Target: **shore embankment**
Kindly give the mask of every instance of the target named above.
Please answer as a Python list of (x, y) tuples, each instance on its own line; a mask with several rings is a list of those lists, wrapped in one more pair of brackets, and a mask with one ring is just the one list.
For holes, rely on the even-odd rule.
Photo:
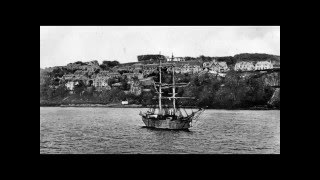
[[(111, 108), (148, 108), (152, 106), (145, 106), (141, 104), (132, 104), (124, 105), (115, 103), (111, 104), (105, 104), (89, 103), (85, 103), (65, 104), (57, 103), (51, 102), (53, 103), (40, 103), (40, 107), (92, 107)], [(280, 110), (280, 108), (278, 108), (270, 106), (253, 106), (255, 107), (243, 108), (204, 108), (207, 109), (217, 109), (236, 110)], [(186, 106), (182, 108), (198, 109), (197, 108), (199, 107)]]
[(118, 108), (139, 108), (143, 107), (142, 105), (134, 104), (127, 105), (117, 104), (66, 104), (68, 105), (63, 104), (59, 106), (62, 107), (101, 107)]

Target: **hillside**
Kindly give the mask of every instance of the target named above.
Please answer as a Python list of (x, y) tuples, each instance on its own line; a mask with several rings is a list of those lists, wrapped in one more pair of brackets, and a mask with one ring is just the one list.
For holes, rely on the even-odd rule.
[[(119, 103), (123, 100), (129, 100), (129, 103), (147, 105), (157, 103), (151, 98), (157, 96), (152, 85), (153, 79), (158, 82), (159, 76), (156, 65), (145, 66), (147, 69), (141, 66), (140, 62), (133, 62), (121, 64), (117, 61), (105, 61), (101, 64), (96, 60), (86, 62), (78, 61), (70, 63), (65, 66), (58, 66), (44, 69), (40, 68), (40, 105), (76, 104), (102, 104)], [(258, 106), (270, 106), (280, 108), (280, 91), (276, 91), (272, 87), (280, 81), (280, 74), (276, 72), (267, 75), (259, 76), (259, 72), (236, 72), (231, 69), (222, 76), (212, 74), (207, 71), (203, 71), (202, 67), (199, 73), (177, 73), (177, 82), (190, 82), (190, 87), (178, 90), (179, 96), (189, 96), (196, 97), (196, 101), (180, 100), (177, 102), (182, 106), (197, 106), (213, 108), (224, 108), (228, 109), (239, 108), (248, 108)], [(198, 56), (200, 57), (188, 57), (185, 62), (178, 62), (181, 66), (185, 64), (202, 66), (203, 62), (215, 60), (226, 62), (228, 66), (232, 67), (236, 62), (243, 61), (262, 61), (267, 60), (280, 61), (280, 56), (264, 54), (252, 54), (244, 53), (233, 56), (217, 57)], [(170, 73), (163, 71), (162, 81), (168, 83), (172, 81)], [(166, 90), (164, 95), (171, 92)]]

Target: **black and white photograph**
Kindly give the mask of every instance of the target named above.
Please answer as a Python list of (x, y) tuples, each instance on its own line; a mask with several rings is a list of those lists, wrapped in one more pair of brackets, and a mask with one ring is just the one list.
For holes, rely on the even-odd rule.
[(40, 26), (40, 154), (208, 154), (280, 154), (280, 26), (185, 26)]

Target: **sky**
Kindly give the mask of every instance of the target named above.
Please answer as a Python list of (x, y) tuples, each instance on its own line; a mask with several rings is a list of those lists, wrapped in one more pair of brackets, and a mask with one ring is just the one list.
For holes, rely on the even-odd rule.
[(85, 62), (87, 61), (98, 60), (99, 64), (104, 60), (116, 60), (121, 63), (130, 62), (137, 62), (137, 56), (145, 54), (161, 54), (167, 56), (173, 55), (177, 57), (185, 56), (196, 57), (201, 55), (208, 56), (233, 56), (240, 53), (265, 53), (269, 54), (280, 55), (280, 26), (82, 26), (40, 26), (40, 68), (56, 66), (64, 66), (72, 62), (81, 61)]

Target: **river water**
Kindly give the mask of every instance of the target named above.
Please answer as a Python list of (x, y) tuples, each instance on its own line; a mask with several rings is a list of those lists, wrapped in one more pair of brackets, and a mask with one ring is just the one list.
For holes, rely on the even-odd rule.
[(280, 110), (257, 111), (247, 110), (206, 110), (188, 131), (160, 130), (145, 128), (140, 116), (139, 117), (138, 113), (147, 109), (141, 108), (106, 108), (74, 107), (40, 107), (40, 154), (129, 154), (174, 154), (178, 153), (203, 154), (280, 154)]

